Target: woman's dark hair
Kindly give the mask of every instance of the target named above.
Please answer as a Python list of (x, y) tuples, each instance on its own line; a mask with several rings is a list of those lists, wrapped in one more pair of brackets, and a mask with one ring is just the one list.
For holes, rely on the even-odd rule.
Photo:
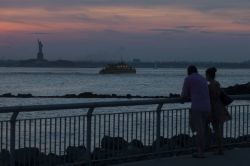
[(206, 76), (207, 74), (210, 78), (215, 79), (215, 77), (217, 70), (215, 67), (210, 67), (212, 68), (208, 68), (206, 71)]
[(194, 73), (198, 73), (198, 71), (196, 67), (197, 66), (191, 65), (190, 66), (189, 65), (187, 69), (188, 75), (190, 75)]

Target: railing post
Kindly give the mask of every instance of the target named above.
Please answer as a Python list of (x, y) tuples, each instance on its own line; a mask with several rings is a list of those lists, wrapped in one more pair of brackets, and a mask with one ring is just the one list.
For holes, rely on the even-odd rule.
[(163, 104), (159, 104), (157, 108), (156, 113), (157, 114), (156, 117), (156, 124), (157, 122), (156, 127), (156, 150), (157, 156), (160, 152), (160, 139), (161, 125), (161, 111)]
[(89, 161), (89, 165), (93, 164), (92, 163), (91, 158), (91, 135), (92, 131), (91, 133), (92, 123), (92, 114), (94, 110), (94, 108), (89, 108), (87, 115), (87, 150)]
[(15, 140), (16, 124), (16, 119), (18, 115), (19, 112), (14, 112), (11, 117), (10, 124), (10, 166), (15, 166), (15, 146), (16, 138)]

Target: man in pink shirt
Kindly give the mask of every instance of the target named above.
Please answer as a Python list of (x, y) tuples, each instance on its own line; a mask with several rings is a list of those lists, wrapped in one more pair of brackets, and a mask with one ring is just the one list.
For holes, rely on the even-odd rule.
[(202, 158), (204, 158), (204, 152), (206, 140), (205, 136), (206, 134), (206, 130), (208, 122), (208, 115), (211, 110), (209, 91), (207, 82), (205, 78), (199, 74), (197, 68), (192, 65), (187, 68), (188, 75), (185, 79), (183, 86), (182, 92), (181, 96), (184, 98), (188, 98), (191, 99), (191, 103), (190, 120), (190, 125), (192, 132), (197, 132), (197, 143), (198, 153), (193, 155), (193, 157)]

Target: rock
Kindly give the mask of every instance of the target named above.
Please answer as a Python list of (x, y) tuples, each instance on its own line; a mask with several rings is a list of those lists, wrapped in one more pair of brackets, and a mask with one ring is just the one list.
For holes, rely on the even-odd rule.
[(108, 155), (105, 149), (99, 148), (95, 148), (92, 154), (92, 159), (96, 160), (105, 159), (109, 156)]
[(175, 153), (171, 152), (172, 149), (173, 151), (173, 146), (170, 144), (166, 144), (160, 147), (162, 148), (160, 150), (163, 152), (165, 152), (171, 151), (167, 154), (167, 156), (173, 156), (174, 154)]
[(48, 162), (47, 155), (44, 153), (40, 153), (39, 156), (38, 160), (39, 166), (44, 166), (48, 165), (47, 162)]
[[(161, 149), (164, 145), (168, 144), (169, 140), (170, 139), (166, 138), (163, 137), (161, 135), (159, 139), (160, 147)], [(157, 148), (157, 140), (158, 142), (157, 138), (152, 144), (152, 147), (155, 151)]]
[(153, 149), (152, 151), (152, 146), (148, 145), (144, 145), (143, 151), (145, 154), (152, 153)]
[(230, 86), (226, 88), (223, 88), (223, 89), (227, 94), (232, 95), (237, 95), (246, 94), (250, 94), (250, 81), (249, 83), (243, 84), (237, 84), (233, 86)]
[(138, 140), (135, 139), (133, 140), (129, 143), (129, 146), (132, 146), (140, 149), (144, 149), (142, 148), (144, 147), (142, 142)]
[(141, 149), (137, 147), (132, 145), (128, 145), (126, 153), (126, 155), (130, 156), (129, 155), (139, 154), (143, 152), (142, 149)]
[(39, 158), (40, 152), (38, 148), (31, 147), (29, 148), (22, 148), (15, 150), (16, 162), (15, 160), (17, 166), (18, 165), (23, 166), (28, 165), (33, 166), (38, 165), (39, 161)]
[(115, 151), (124, 149), (128, 146), (128, 142), (126, 141), (121, 137), (114, 137), (104, 136), (101, 141), (101, 147), (106, 150), (112, 151), (115, 150)]
[(87, 162), (89, 160), (87, 152), (85, 147), (83, 146), (76, 147), (70, 146), (66, 149), (66, 160), (71, 163), (72, 162), (86, 161)]
[(13, 95), (10, 93), (6, 93), (1, 95), (3, 97), (15, 97), (15, 95)]
[(129, 99), (133, 97), (132, 96), (131, 94), (127, 94), (126, 97), (127, 98)]
[(115, 94), (110, 95), (114, 98), (116, 98), (118, 96)]
[(87, 98), (91, 98), (95, 95), (91, 92), (83, 92), (85, 93), (81, 93), (77, 96), (80, 97)]
[(32, 94), (18, 94), (17, 97), (24, 98), (29, 98), (33, 97)]
[(69, 98), (76, 98), (78, 96), (74, 94), (67, 94), (62, 97)]
[(241, 142), (242, 143), (246, 142), (250, 142), (250, 135), (243, 135), (245, 136), (240, 136), (237, 138), (237, 142)]
[(51, 153), (50, 153), (47, 155), (43, 154), (42, 157), (43, 158), (39, 164), (42, 166), (53, 166), (58, 165), (65, 164), (65, 162), (63, 158), (64, 157), (61, 157), (55, 154)]
[(129, 143), (127, 148), (125, 152), (125, 155), (129, 155), (138, 154), (142, 153), (144, 149), (143, 143), (140, 141), (135, 139), (133, 140)]
[(180, 97), (180, 94), (176, 94), (170, 93), (169, 96), (169, 98), (173, 98)]
[(3, 166), (9, 166), (10, 162), (10, 155), (9, 151), (8, 151), (4, 149), (2, 149), (0, 153), (0, 165)]
[(176, 136), (173, 136), (170, 141), (172, 146), (176, 149), (176, 148), (191, 147), (193, 142), (193, 140), (189, 135), (185, 134), (180, 134)]
[(226, 144), (228, 144), (233, 143), (237, 141), (235, 138), (229, 137), (225, 137), (227, 138), (223, 138), (223, 142)]
[(83, 92), (85, 93), (81, 93), (75, 97), (84, 98), (112, 98), (112, 95), (104, 94), (95, 94), (91, 92)]

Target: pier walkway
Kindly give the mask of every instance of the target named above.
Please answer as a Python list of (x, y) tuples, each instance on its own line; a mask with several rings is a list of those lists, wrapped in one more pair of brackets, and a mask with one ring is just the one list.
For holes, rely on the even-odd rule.
[(162, 158), (150, 160), (139, 161), (137, 162), (127, 163), (116, 165), (119, 166), (169, 166), (218, 166), (249, 166), (250, 164), (250, 148), (243, 148), (241, 149), (237, 149), (225, 151), (225, 154), (222, 156), (216, 156), (211, 153), (206, 153), (206, 158), (202, 159), (200, 159), (192, 158), (191, 155), (181, 156), (178, 157)]

